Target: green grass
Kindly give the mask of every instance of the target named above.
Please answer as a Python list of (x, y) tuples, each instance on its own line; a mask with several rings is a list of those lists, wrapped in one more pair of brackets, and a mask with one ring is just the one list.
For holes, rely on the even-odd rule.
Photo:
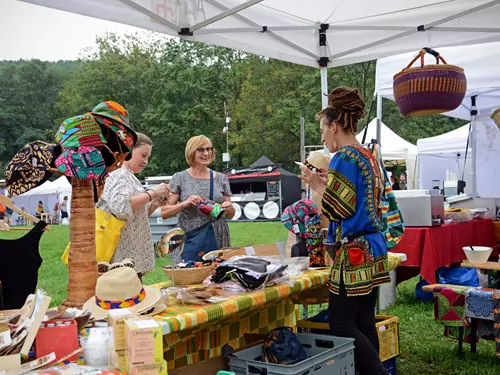
[[(457, 346), (456, 342), (443, 336), (443, 326), (433, 320), (433, 306), (431, 302), (423, 303), (415, 299), (414, 292), (417, 279), (415, 278), (399, 285), (397, 303), (387, 309), (384, 313), (400, 317), (400, 337), (401, 355), (398, 359), (398, 374), (403, 375), (485, 375), (500, 374), (500, 362), (496, 359), (494, 343), (481, 340), (476, 354), (471, 354), (469, 345), (464, 343), (464, 358), (460, 361), (456, 356)], [(52, 226), (52, 230), (44, 234), (41, 239), (40, 250), (44, 261), (39, 272), (39, 287), (44, 289), (53, 299), (53, 306), (65, 299), (67, 284), (67, 268), (60, 261), (60, 257), (69, 240), (68, 226)], [(233, 245), (238, 246), (263, 244), (286, 239), (287, 233), (281, 223), (230, 223), (231, 236)], [(161, 269), (162, 260), (159, 260), (155, 271), (145, 276), (145, 283), (149, 284), (167, 280)], [(10, 232), (0, 232), (0, 238), (18, 238), (25, 232), (17, 231)]]

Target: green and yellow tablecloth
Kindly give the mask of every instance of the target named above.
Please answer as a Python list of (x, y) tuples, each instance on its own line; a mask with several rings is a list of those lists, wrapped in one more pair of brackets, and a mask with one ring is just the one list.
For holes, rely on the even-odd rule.
[[(235, 349), (246, 347), (245, 334), (252, 333), (267, 333), (274, 328), (282, 326), (295, 327), (298, 315), (298, 306), (294, 303), (312, 303), (311, 299), (307, 297), (309, 291), (314, 295), (327, 292), (325, 287), (329, 279), (330, 269), (307, 271), (297, 278), (293, 286), (286, 284), (281, 284), (250, 293), (245, 293), (216, 304), (196, 306), (192, 305), (180, 305), (170, 306), (162, 313), (155, 318), (163, 324), (165, 356), (169, 370), (181, 367), (220, 355), (224, 345), (228, 344)], [(390, 269), (396, 268), (400, 264), (401, 260), (398, 256), (389, 256)], [(167, 282), (154, 285), (159, 288), (166, 287)], [(303, 295), (304, 299), (297, 297)]]

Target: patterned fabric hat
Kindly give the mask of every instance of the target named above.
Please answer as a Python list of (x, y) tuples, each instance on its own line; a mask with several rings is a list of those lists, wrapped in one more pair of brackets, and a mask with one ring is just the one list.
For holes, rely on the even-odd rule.
[(92, 114), (101, 116), (109, 118), (125, 126), (129, 126), (129, 121), (128, 112), (123, 106), (116, 102), (112, 101), (106, 101), (99, 104), (92, 110)]
[(96, 320), (106, 319), (106, 315), (108, 310), (127, 308), (133, 312), (138, 313), (149, 309), (155, 305), (161, 299), (161, 293), (159, 289), (151, 286), (143, 286), (136, 272), (131, 267), (120, 267), (107, 272), (98, 278), (95, 291), (95, 296), (91, 298), (84, 304), (83, 309), (90, 311)]
[(306, 223), (309, 218), (318, 214), (318, 210), (316, 205), (312, 201), (308, 199), (304, 199), (296, 202), (292, 205), (287, 207), (284, 211), (282, 215), (281, 220), (284, 226), (290, 231), (295, 234), (302, 236), (304, 236), (307, 228)]
[[(131, 128), (113, 120), (102, 116), (94, 115), (95, 121), (100, 125), (104, 135), (108, 143), (112, 148), (117, 150), (117, 152), (120, 148), (122, 152), (126, 152), (131, 153), (132, 150), (137, 140), (137, 135)], [(110, 138), (109, 133), (114, 135), (119, 141), (119, 143), (115, 145), (119, 147), (112, 147), (113, 143), (112, 140), (115, 138)]]
[(217, 203), (208, 199), (204, 199), (199, 203), (198, 202), (197, 206), (201, 213), (202, 213), (208, 217), (211, 222), (215, 222), (216, 221), (222, 217), (225, 211), (225, 209), (223, 208)]
[(56, 142), (62, 146), (67, 147), (77, 148), (81, 146), (93, 146), (98, 147), (107, 143), (101, 131), (100, 125), (95, 120), (93, 116), (89, 113), (86, 114), (75, 116), (66, 120), (61, 124), (57, 133), (56, 134)]
[(310, 260), (309, 264), (311, 267), (326, 266), (326, 253), (325, 248), (323, 242), (326, 237), (327, 232), (321, 228), (321, 218), (320, 214), (318, 214), (308, 218), (310, 219), (306, 222), (305, 243), (306, 247), (308, 251)]
[(7, 188), (10, 196), (16, 196), (24, 193), (42, 184), (52, 176), (51, 168), (55, 168), (55, 159), (61, 154), (61, 147), (57, 145), (48, 143), (41, 141), (35, 141), (25, 145), (12, 159), (7, 166), (5, 174)]
[(73, 177), (80, 179), (100, 179), (107, 175), (105, 162), (99, 150), (94, 147), (83, 146), (76, 149), (70, 148), (66, 148), (60, 156), (56, 159), (55, 164), (59, 171), (66, 176)]

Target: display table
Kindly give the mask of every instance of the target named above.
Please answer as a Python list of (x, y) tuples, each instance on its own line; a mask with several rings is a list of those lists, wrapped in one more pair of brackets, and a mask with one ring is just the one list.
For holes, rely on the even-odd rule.
[[(154, 318), (163, 325), (165, 356), (169, 370), (179, 368), (221, 355), (223, 346), (227, 344), (236, 349), (246, 347), (245, 334), (266, 334), (272, 329), (283, 326), (295, 327), (298, 315), (297, 299), (292, 301), (292, 297), (303, 296), (307, 299), (308, 292), (328, 295), (326, 286), (329, 279), (330, 269), (307, 271), (299, 276), (292, 287), (287, 284), (281, 284), (250, 293), (244, 293), (219, 303), (207, 305), (185, 305), (181, 304), (170, 306), (162, 313)], [(390, 255), (389, 264), (390, 269), (396, 268), (402, 260), (399, 256)], [(153, 285), (159, 288), (166, 287), (167, 282)]]
[(494, 245), (493, 225), (491, 220), (486, 219), (484, 220), (474, 220), (467, 222), (436, 227), (429, 227), (423, 228), (418, 227), (406, 228), (404, 237), (400, 244), (393, 249), (396, 252), (406, 254), (407, 260), (401, 264), (400, 268), (409, 267), (419, 267), (419, 273), (425, 280), (431, 284), (436, 282), (435, 271), (443, 266), (448, 266), (453, 263), (458, 263), (467, 258), (461, 247), (472, 245), (479, 246), (490, 246)]
[(458, 354), (460, 358), (462, 350), (462, 343), (467, 335), (464, 328), (466, 328), (471, 332), (468, 340), (471, 344), (471, 351), (476, 352), (476, 341), (478, 337), (486, 337), (491, 334), (496, 342), (496, 355), (500, 357), (500, 290), (494, 289), (441, 284), (426, 285), (422, 289), (425, 291), (434, 293), (435, 319), (441, 321), (446, 327), (445, 334), (453, 333), (453, 328), (458, 328), (459, 349)]

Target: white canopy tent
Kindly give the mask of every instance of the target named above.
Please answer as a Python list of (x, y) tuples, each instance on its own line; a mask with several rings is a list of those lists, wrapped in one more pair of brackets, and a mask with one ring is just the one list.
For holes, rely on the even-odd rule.
[[(46, 212), (52, 213), (55, 203), (63, 201), (64, 196), (68, 196), (68, 215), (70, 211), (71, 197), (71, 186), (66, 177), (63, 176), (52, 182), (47, 181), (38, 187), (18, 196), (12, 198), (12, 200), (18, 208), (23, 208), (27, 212), (34, 215), (39, 201), (42, 201)], [(16, 214), (12, 217), (16, 220)]]
[[(498, 21), (500, 14), (500, 0), (380, 0), (375, 2), (370, 0), (317, 0), (308, 2), (296, 0), (143, 0), (21, 0), (30, 3), (125, 24), (187, 39), (236, 49), (308, 66), (322, 67), (322, 93), (327, 92), (326, 67), (336, 66), (371, 60), (408, 51), (415, 51), (426, 45), (443, 46), (474, 44), (500, 40)], [(323, 107), (327, 107), (327, 98), (323, 96)]]
[[(500, 43), (496, 42), (468, 46), (441, 48), (437, 51), (451, 64), (457, 65), (463, 68), (467, 77), (467, 93), (460, 107), (453, 111), (444, 114), (453, 117), (472, 121), (470, 136), (471, 151), (477, 148), (477, 152), (470, 152), (470, 169), (471, 177), (469, 181), (469, 192), (473, 194), (477, 193), (475, 173), (477, 173), (477, 157), (480, 150), (481, 142), (475, 148), (476, 138), (479, 133), (476, 129), (475, 120), (477, 118), (478, 123), (489, 123), (489, 117), (494, 109), (500, 107), (500, 67), (498, 63), (500, 56)], [(394, 101), (393, 90), (393, 76), (410, 62), (414, 54), (404, 54), (378, 60), (376, 74), (376, 92), (380, 96)], [(429, 61), (433, 63), (433, 57), (429, 55)], [(477, 116), (473, 114), (476, 108)], [(424, 176), (420, 175), (422, 183)]]
[[(463, 175), (466, 182), (465, 192), (471, 193), (471, 154), (470, 143), (466, 162), (465, 157), (470, 124), (469, 124), (450, 132), (434, 137), (417, 140), (417, 144), (419, 163), (420, 189), (432, 189), (432, 180), (445, 181), (446, 170), (451, 170), (460, 180)], [(490, 119), (481, 120), (477, 119), (476, 124), (477, 164), (477, 192), (481, 197), (500, 198), (500, 132), (494, 122)]]

